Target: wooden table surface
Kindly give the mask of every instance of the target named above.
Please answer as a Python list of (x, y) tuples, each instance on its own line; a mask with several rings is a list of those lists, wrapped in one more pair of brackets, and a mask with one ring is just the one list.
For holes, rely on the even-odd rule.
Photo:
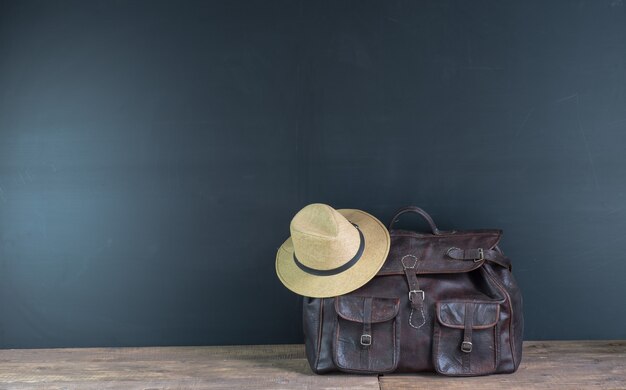
[(626, 341), (562, 341), (538, 342), (524, 343), (524, 357), (520, 368), (516, 374), (469, 378), (448, 378), (431, 374), (410, 374), (375, 376), (364, 376), (337, 374), (320, 376), (311, 372), (306, 361), (303, 345), (230, 346), (224, 347), (172, 347), (0, 350), (0, 389), (7, 389), (276, 389), (496, 389), (527, 389), (532, 388), (571, 389), (626, 389)]

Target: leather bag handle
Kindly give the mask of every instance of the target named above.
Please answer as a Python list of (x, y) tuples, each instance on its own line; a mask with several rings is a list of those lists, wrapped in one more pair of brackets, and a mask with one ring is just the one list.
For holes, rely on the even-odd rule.
[(430, 226), (431, 230), (434, 235), (438, 235), (442, 232), (438, 229), (430, 215), (422, 209), (418, 207), (414, 206), (409, 206), (399, 210), (396, 214), (391, 220), (387, 229), (391, 230), (395, 222), (397, 222), (400, 216), (406, 213), (415, 213), (420, 215), (427, 221)]

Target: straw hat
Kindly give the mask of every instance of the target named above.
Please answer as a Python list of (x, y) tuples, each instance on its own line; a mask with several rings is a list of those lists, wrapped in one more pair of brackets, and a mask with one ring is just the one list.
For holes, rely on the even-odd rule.
[(335, 210), (326, 204), (311, 204), (299, 211), (292, 220), (290, 227), (291, 237), (287, 239), (279, 249), (276, 258), (276, 272), (282, 283), (293, 292), (304, 296), (321, 298), (342, 295), (357, 289), (373, 278), (382, 266), (389, 252), (390, 238), (387, 229), (378, 219), (363, 211), (351, 209)]

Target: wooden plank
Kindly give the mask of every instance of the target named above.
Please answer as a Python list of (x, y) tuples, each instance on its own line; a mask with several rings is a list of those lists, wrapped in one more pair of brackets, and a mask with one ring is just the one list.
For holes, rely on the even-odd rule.
[(241, 389), (247, 388), (264, 389), (335, 389), (339, 388), (368, 389), (380, 389), (376, 376), (333, 375), (323, 376), (313, 374), (308, 366), (302, 345), (275, 345), (267, 346), (189, 347), (50, 349), (28, 350), (0, 350), (0, 388), (23, 389), (43, 388), (48, 389)]
[(546, 388), (626, 389), (626, 341), (552, 341), (548, 342), (525, 342), (522, 366), (516, 374), (469, 378), (449, 378), (431, 374), (387, 375), (379, 377), (339, 374), (319, 376), (311, 372), (306, 361), (302, 345), (203, 347), (109, 348), (19, 350), (0, 350), (0, 388), (21, 389), (43, 388), (48, 389), (223, 389), (241, 388), (274, 389), (379, 389), (379, 382), (382, 389), (497, 389), (508, 388), (513, 389)]
[(400, 375), (387, 375), (379, 377), (382, 390), (400, 389), (498, 389), (626, 389), (626, 341), (554, 341), (546, 342), (537, 341), (524, 343), (523, 359), (520, 367), (516, 373), (481, 377), (463, 378), (451, 378), (428, 374)]

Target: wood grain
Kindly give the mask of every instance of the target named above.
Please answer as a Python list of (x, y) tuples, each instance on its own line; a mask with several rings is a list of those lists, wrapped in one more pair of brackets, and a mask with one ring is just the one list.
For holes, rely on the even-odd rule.
[(220, 347), (174, 347), (5, 350), (0, 351), (0, 388), (5, 389), (239, 389), (247, 388), (262, 389), (369, 389), (456, 389), (512, 389), (545, 388), (626, 389), (626, 341), (553, 341), (549, 342), (525, 342), (524, 347), (524, 361), (516, 374), (472, 378), (448, 378), (430, 374), (363, 376), (340, 374), (319, 376), (311, 372), (306, 361), (303, 345), (232, 346)]
[(21, 389), (43, 388), (48, 389), (281, 389), (333, 389), (340, 388), (363, 389), (379, 389), (377, 377), (344, 375), (319, 376), (310, 371), (302, 345), (273, 345), (268, 346), (184, 347), (116, 348), (13, 350), (0, 351), (0, 388)]
[(527, 389), (626, 389), (626, 341), (556, 341), (544, 342), (524, 342), (523, 360), (517, 373), (468, 378), (451, 378), (428, 374), (380, 376), (381, 390), (398, 389)]

